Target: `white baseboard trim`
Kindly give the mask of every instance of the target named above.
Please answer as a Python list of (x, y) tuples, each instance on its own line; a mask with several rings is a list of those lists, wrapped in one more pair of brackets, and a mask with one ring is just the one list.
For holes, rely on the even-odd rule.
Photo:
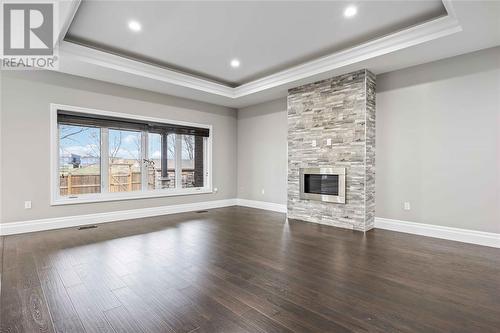
[[(15, 222), (0, 224), (0, 236), (63, 228), (125, 220), (164, 215), (232, 206), (236, 205), (284, 213), (288, 210), (286, 205), (261, 201), (242, 199), (226, 199), (220, 200), (165, 206), (110, 212), (73, 216), (61, 217)], [(375, 222), (375, 228), (450, 240), (492, 247), (500, 248), (500, 234), (464, 229), (433, 225), (376, 217)]]
[(496, 233), (484, 232), (473, 230), (449, 227), (426, 224), (376, 217), (375, 220), (375, 228), (390, 230), (400, 232), (425, 236), (444, 239), (480, 245), (498, 248), (500, 248), (500, 234)]
[(117, 211), (83, 215), (52, 218), (24, 221), (7, 223), (0, 224), (0, 236), (63, 228), (72, 227), (84, 225), (95, 224), (124, 220), (164, 215), (194, 211), (232, 206), (237, 205), (237, 199), (227, 199), (225, 200), (219, 200), (175, 205)]
[(238, 198), (236, 201), (238, 206), (242, 206), (260, 209), (272, 211), (276, 212), (285, 213), (287, 212), (287, 205), (283, 204), (272, 203), (268, 202), (243, 199)]

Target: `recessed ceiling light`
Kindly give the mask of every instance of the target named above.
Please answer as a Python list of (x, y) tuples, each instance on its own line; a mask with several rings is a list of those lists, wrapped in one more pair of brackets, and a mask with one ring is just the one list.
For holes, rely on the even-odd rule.
[(240, 67), (240, 61), (237, 59), (232, 59), (230, 63), (231, 67), (236, 68)]
[(138, 21), (132, 20), (128, 22), (128, 25), (129, 29), (135, 32), (137, 32), (141, 31), (142, 27), (140, 23)]
[(344, 16), (348, 18), (355, 16), (357, 13), (357, 7), (353, 5), (349, 6), (344, 10)]

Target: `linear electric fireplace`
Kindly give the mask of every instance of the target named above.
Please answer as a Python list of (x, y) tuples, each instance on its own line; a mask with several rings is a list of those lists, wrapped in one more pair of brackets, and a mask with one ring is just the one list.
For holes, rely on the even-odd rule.
[(345, 168), (337, 168), (330, 167), (326, 168), (300, 168), (300, 199), (306, 199), (337, 203), (345, 203)]

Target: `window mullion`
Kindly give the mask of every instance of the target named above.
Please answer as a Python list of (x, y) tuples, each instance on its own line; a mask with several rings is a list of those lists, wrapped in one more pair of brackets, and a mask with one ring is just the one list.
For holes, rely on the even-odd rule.
[(101, 193), (109, 193), (109, 132), (108, 128), (101, 128), (101, 150), (100, 148), (101, 156), (100, 160), (101, 170)]
[(209, 165), (208, 158), (209, 154), (208, 149), (208, 142), (207, 144), (208, 139), (203, 139), (203, 168), (204, 180), (203, 187), (207, 188), (209, 187), (211, 188), (209, 176)]
[(147, 191), (148, 189), (148, 173), (149, 169), (148, 165), (149, 164), (144, 161), (149, 159), (148, 148), (148, 133), (142, 130), (141, 135), (141, 180), (142, 186), (141, 184), (142, 191)]
[(175, 138), (175, 174), (176, 188), (178, 189), (182, 188), (182, 135), (176, 133)]

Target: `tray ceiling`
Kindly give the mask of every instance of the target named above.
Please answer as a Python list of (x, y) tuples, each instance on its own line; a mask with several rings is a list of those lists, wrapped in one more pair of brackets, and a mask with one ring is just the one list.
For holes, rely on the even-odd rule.
[[(188, 1), (184, 2), (166, 1), (83, 1), (80, 5), (64, 40), (146, 63), (214, 81), (231, 87), (235, 87), (332, 53), (341, 51), (380, 37), (444, 16), (448, 13), (440, 0), (425, 1), (356, 1), (357, 15), (346, 19), (344, 12), (350, 2), (324, 1), (242, 1), (226, 2)], [(134, 32), (127, 27), (130, 21), (139, 22), (141, 30)], [(231, 68), (230, 61), (236, 58), (242, 63), (238, 68)]]
[[(185, 98), (238, 108), (286, 96), (288, 89), (334, 76), (365, 68), (378, 74), (500, 45), (500, 1), (408, 1), (298, 2), (292, 1), (270, 2), (194, 2), (144, 1), (140, 3), (132, 1), (71, 1), (57, 0), (59, 4), (59, 24), (57, 41), (60, 61), (57, 71)], [(358, 14), (349, 19), (343, 16), (344, 9), (351, 4), (357, 6)], [(131, 20), (136, 20), (142, 30), (133, 32), (128, 26)], [(241, 63), (240, 68), (231, 68), (230, 63), (236, 57)], [(99, 5), (101, 10), (91, 11)], [(151, 15), (150, 19), (140, 15)]]

